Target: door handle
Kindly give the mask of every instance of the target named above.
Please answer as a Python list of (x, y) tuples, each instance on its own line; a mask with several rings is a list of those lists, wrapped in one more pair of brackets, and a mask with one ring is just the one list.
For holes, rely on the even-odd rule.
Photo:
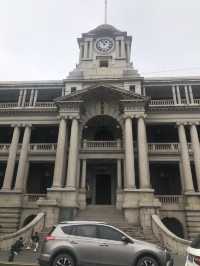
[(78, 242), (72, 241), (69, 242), (72, 244), (78, 244)]
[(101, 243), (103, 244), (100, 244), (100, 246), (108, 247), (109, 245), (105, 243)]

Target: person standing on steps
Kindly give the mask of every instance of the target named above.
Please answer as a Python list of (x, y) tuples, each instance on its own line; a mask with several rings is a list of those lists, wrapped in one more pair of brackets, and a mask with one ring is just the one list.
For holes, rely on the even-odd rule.
[(10, 250), (10, 254), (8, 260), (10, 262), (14, 261), (15, 254), (16, 255), (18, 255), (21, 250), (22, 250), (24, 246), (23, 239), (21, 236), (11, 247)]
[(39, 245), (39, 237), (38, 232), (35, 232), (32, 236), (31, 238), (33, 246), (33, 251), (36, 252), (37, 252)]

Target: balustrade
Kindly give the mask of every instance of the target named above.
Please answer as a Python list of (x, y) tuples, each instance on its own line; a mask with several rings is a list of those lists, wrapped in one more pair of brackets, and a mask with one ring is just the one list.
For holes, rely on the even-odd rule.
[[(148, 143), (148, 148), (149, 152), (153, 153), (168, 152), (172, 152), (179, 153), (180, 151), (180, 144), (178, 143)], [(192, 152), (192, 144), (190, 143), (188, 143), (188, 148), (189, 152)]]
[(174, 100), (172, 99), (163, 99), (161, 100), (151, 100), (150, 102), (150, 106), (164, 106), (162, 105), (167, 106), (173, 106), (174, 104)]
[(179, 195), (156, 195), (156, 199), (157, 197), (161, 203), (165, 205), (181, 204), (183, 200), (183, 196)]
[(120, 140), (114, 141), (90, 141), (84, 140), (82, 145), (83, 149), (96, 150), (111, 150), (115, 149), (116, 150), (120, 150), (121, 148), (121, 142)]
[(36, 143), (38, 144), (30, 144), (30, 149), (29, 147), (30, 152), (33, 151), (33, 152), (35, 151), (39, 151), (46, 152), (44, 151), (51, 152), (55, 152), (57, 147), (57, 144), (55, 143), (38, 143), (40, 144)]
[(24, 194), (24, 200), (30, 202), (37, 202), (35, 201), (39, 200), (39, 198), (46, 198), (46, 194)]

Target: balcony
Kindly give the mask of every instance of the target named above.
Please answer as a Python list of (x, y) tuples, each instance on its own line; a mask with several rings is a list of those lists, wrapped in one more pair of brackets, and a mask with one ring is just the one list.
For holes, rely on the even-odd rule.
[(29, 105), (29, 103), (27, 102), (23, 105), (25, 106), (18, 106), (18, 103), (0, 103), (0, 112), (5, 112), (14, 110), (17, 111), (56, 111), (57, 109), (57, 108), (54, 102), (36, 102), (36, 104), (34, 105)]
[[(111, 141), (90, 141), (84, 140), (81, 146), (81, 150), (85, 152), (99, 152), (103, 151), (104, 152), (108, 151), (112, 152), (119, 151), (121, 152), (123, 148), (122, 142), (121, 140)], [(174, 154), (179, 155), (180, 153), (180, 144), (178, 143), (148, 143), (148, 148), (149, 154), (153, 155), (166, 154)], [(29, 153), (32, 154), (55, 154), (56, 152), (57, 147), (57, 143), (36, 143), (32, 144), (29, 144)], [(0, 144), (0, 154), (4, 155), (9, 153), (10, 144), (5, 143), (1, 143), (3, 144)], [(189, 153), (192, 153), (192, 144), (188, 142), (188, 147)], [(18, 144), (18, 153), (20, 152), (22, 144)], [(137, 143), (134, 143), (134, 147), (136, 151), (137, 149)]]
[(178, 209), (183, 208), (184, 204), (184, 196), (180, 195), (155, 195), (156, 198), (160, 201), (162, 205), (161, 206), (161, 210), (174, 210)]
[[(180, 144), (178, 143), (148, 143), (148, 150), (150, 154), (167, 154), (179, 154), (180, 152)], [(188, 149), (191, 154), (192, 151), (192, 144), (190, 143), (188, 143)]]
[(111, 141), (92, 141), (84, 140), (82, 144), (82, 148), (80, 148), (84, 151), (120, 151), (122, 148), (122, 144), (121, 140)]
[(193, 103), (188, 103), (186, 99), (181, 99), (181, 103), (174, 103), (174, 100), (172, 99), (163, 99), (159, 100), (150, 100), (149, 105), (149, 110), (152, 111), (157, 111), (166, 109), (166, 110), (174, 108), (175, 110), (177, 109), (179, 110), (187, 108), (190, 109), (195, 109), (200, 108), (200, 99), (194, 99)]

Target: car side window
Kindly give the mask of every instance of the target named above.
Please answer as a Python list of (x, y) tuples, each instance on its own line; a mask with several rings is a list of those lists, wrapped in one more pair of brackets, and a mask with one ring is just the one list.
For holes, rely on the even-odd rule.
[(62, 226), (61, 229), (65, 234), (71, 235), (72, 234), (73, 226)]
[(122, 240), (122, 236), (124, 236), (123, 234), (116, 230), (110, 227), (104, 226), (98, 226), (98, 231), (99, 235), (98, 233), (99, 238), (104, 239), (117, 241), (121, 241)]
[(73, 233), (73, 235), (81, 236), (82, 237), (86, 237), (95, 238), (97, 237), (96, 230), (96, 226), (94, 225), (76, 225), (78, 226), (74, 226)]

